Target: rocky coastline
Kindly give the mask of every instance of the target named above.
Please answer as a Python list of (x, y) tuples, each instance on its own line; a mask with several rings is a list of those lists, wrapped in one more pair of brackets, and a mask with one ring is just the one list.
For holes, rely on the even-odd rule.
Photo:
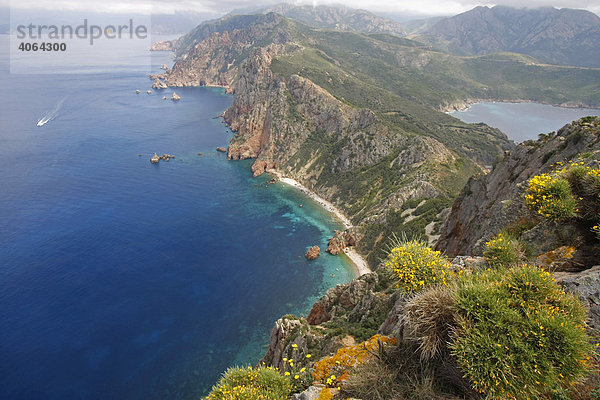
[[(295, 180), (284, 176), (278, 170), (268, 170), (266, 171), (276, 177), (278, 181), (293, 187), (299, 190), (305, 194), (334, 216), (338, 220), (343, 224), (346, 231), (350, 230), (354, 227), (349, 218), (338, 208), (328, 201), (324, 199)], [(353, 246), (345, 246), (342, 251), (350, 260), (353, 263), (358, 277), (372, 272), (366, 259), (359, 254)]]

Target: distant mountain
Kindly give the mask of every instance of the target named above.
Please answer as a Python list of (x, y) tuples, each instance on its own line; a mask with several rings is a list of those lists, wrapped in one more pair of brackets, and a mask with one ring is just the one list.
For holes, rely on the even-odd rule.
[(370, 34), (374, 33), (379, 34), (390, 34), (398, 36), (405, 36), (405, 31), (401, 24), (390, 19), (379, 16), (365, 10), (354, 9), (341, 6), (298, 6), (288, 3), (282, 3), (272, 6), (261, 8), (252, 8), (236, 10), (229, 14), (233, 15), (267, 13), (273, 12), (288, 18), (299, 21), (312, 27), (319, 28), (333, 29), (345, 31), (351, 31)]
[(437, 23), (441, 20), (445, 19), (447, 17), (429, 17), (431, 18), (416, 19), (412, 19), (401, 23), (404, 29), (408, 35), (421, 34), (426, 32), (430, 29)]
[(592, 67), (600, 67), (600, 16), (585, 10), (545, 8), (533, 9), (519, 9), (502, 6), (489, 7), (481, 6), (469, 11), (449, 18), (443, 18), (418, 39), (443, 49), (461, 55), (480, 55), (498, 52), (515, 52), (530, 55), (546, 63)]

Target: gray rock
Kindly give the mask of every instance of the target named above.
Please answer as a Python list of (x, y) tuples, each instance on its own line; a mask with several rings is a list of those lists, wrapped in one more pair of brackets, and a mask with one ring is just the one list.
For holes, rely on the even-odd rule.
[(292, 395), (291, 399), (294, 400), (315, 400), (318, 398), (320, 394), (323, 389), (323, 387), (311, 386), (304, 391), (304, 392), (297, 394)]
[(600, 335), (600, 265), (584, 271), (576, 273), (561, 273), (557, 274), (557, 282), (567, 291), (576, 294), (581, 301), (587, 306), (589, 315), (589, 326), (594, 329), (597, 335)]

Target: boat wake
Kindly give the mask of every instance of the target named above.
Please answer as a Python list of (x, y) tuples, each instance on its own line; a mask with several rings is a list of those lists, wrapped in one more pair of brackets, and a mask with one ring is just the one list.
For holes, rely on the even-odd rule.
[(40, 127), (44, 125), (57, 117), (62, 105), (68, 96), (66, 96), (62, 98), (54, 109), (50, 111), (45, 113), (45, 115), (40, 118), (37, 123), (37, 126)]

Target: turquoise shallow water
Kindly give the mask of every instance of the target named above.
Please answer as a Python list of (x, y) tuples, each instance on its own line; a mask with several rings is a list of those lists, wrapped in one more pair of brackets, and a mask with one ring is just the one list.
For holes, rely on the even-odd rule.
[(563, 108), (543, 104), (531, 103), (512, 103), (482, 102), (471, 105), (466, 111), (455, 111), (448, 114), (469, 123), (483, 122), (504, 132), (511, 139), (518, 143), (530, 139), (536, 139), (540, 133), (548, 133), (559, 129), (570, 122), (589, 115), (600, 115), (600, 109), (594, 109)]
[[(183, 99), (177, 103), (162, 100), (162, 93), (144, 94), (151, 82), (129, 62), (125, 68), (114, 64), (101, 73), (78, 75), (9, 75), (6, 56), (0, 62), (0, 83), (9, 97), (0, 116), (0, 142), (2, 146), (0, 213), (0, 399), (199, 399), (229, 365), (255, 363), (263, 355), (273, 321), (285, 313), (307, 314), (313, 302), (330, 287), (350, 280), (355, 274), (347, 258), (325, 254), (311, 263), (304, 259), (305, 250), (316, 243), (322, 247), (341, 224), (298, 190), (281, 184), (265, 186), (268, 177), (252, 178), (249, 161), (230, 162), (214, 147), (226, 145), (232, 134), (217, 117), (233, 100), (221, 90), (204, 88), (176, 89)], [(177, 159), (151, 166), (149, 156), (154, 152), (175, 154)], [(169, 60), (168, 52), (154, 55), (153, 70)], [(35, 126), (44, 115), (53, 117), (44, 127)], [(132, 49), (131, 57), (137, 57), (142, 49)]]

